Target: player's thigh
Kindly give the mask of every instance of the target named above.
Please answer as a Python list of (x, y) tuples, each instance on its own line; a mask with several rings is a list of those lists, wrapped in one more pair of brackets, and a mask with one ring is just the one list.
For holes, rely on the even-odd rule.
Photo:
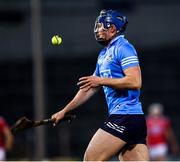
[(148, 151), (149, 153), (147, 146), (144, 144), (135, 144), (128, 146), (123, 148), (123, 149), (120, 155), (119, 154), (119, 159), (123, 161), (148, 161), (149, 159), (149, 155)]
[(92, 138), (88, 146), (84, 155), (84, 161), (102, 161), (107, 160), (109, 159), (119, 151), (126, 143), (127, 142), (125, 142), (119, 138), (114, 136), (107, 132), (101, 129), (98, 129), (98, 130)]

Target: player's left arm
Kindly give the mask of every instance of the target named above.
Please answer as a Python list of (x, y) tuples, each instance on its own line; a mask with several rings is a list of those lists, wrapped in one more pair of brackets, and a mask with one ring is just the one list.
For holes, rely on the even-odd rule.
[(141, 70), (139, 66), (133, 66), (135, 67), (130, 67), (124, 70), (124, 72), (125, 76), (122, 78), (107, 78), (95, 76), (88, 76), (80, 78), (79, 81), (78, 86), (79, 84), (81, 89), (86, 88), (93, 88), (101, 86), (106, 86), (111, 87), (117, 89), (140, 89), (142, 84), (141, 74)]
[(171, 126), (170, 126), (168, 130), (166, 132), (166, 137), (170, 146), (170, 150), (173, 152), (171, 153), (175, 155), (179, 152), (179, 148), (177, 140), (174, 132)]

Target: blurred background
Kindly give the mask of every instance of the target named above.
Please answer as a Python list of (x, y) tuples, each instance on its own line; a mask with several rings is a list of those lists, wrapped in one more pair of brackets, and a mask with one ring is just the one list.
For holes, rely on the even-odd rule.
[[(91, 75), (94, 71), (99, 50), (102, 48), (95, 40), (93, 31), (95, 19), (102, 9), (117, 9), (124, 13), (128, 18), (129, 22), (126, 32), (126, 37), (135, 47), (138, 53), (142, 70), (143, 82), (141, 97), (144, 112), (147, 113), (147, 107), (153, 102), (159, 102), (163, 104), (165, 109), (165, 113), (172, 119), (172, 126), (174, 130), (178, 141), (180, 141), (180, 131), (179, 127), (180, 119), (180, 107), (179, 103), (180, 93), (179, 85), (180, 81), (180, 22), (179, 18), (180, 10), (180, 0), (153, 0), (149, 1), (137, 0), (49, 0), (20, 0), (16, 1), (12, 0), (0, 0), (0, 111), (0, 116), (4, 117), (10, 126), (21, 116), (26, 116), (31, 119), (39, 119), (48, 118), (59, 109), (63, 107), (76, 93), (78, 89), (76, 85), (79, 77), (86, 75)], [(23, 159), (34, 160), (48, 159), (57, 160), (82, 160), (84, 152), (90, 139), (106, 117), (107, 113), (105, 99), (102, 91), (101, 91), (89, 101), (74, 112), (78, 117), (72, 124), (64, 123), (56, 127), (50, 125), (28, 130), (15, 136), (14, 147), (7, 155), (7, 159), (12, 160), (19, 160)], [(64, 40), (60, 46), (53, 46), (51, 43), (51, 37), (57, 34)]]

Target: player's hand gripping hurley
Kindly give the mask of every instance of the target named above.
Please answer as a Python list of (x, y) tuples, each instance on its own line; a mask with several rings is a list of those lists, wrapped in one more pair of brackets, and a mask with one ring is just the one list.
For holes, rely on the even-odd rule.
[[(54, 123), (53, 119), (49, 118), (50, 119), (39, 120), (35, 121), (31, 120), (26, 117), (22, 117), (10, 128), (12, 133), (14, 134), (20, 131), (31, 128), (36, 127), (42, 125), (52, 124)], [(64, 115), (66, 116), (57, 123), (59, 123), (63, 121), (68, 121), (68, 123), (71, 123), (72, 120), (76, 118), (76, 116), (71, 114), (66, 114), (68, 115)]]

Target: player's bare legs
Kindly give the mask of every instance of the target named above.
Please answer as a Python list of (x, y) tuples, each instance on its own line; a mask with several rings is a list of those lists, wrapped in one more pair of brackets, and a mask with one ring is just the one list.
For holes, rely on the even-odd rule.
[(125, 146), (119, 156), (119, 160), (122, 161), (149, 161), (149, 157), (148, 150), (147, 146), (144, 144), (136, 144), (126, 147)]
[(98, 130), (93, 137), (90, 142), (86, 150), (84, 157), (84, 161), (104, 161), (108, 160), (120, 150), (120, 149), (127, 143), (122, 140), (101, 129), (98, 129)]

